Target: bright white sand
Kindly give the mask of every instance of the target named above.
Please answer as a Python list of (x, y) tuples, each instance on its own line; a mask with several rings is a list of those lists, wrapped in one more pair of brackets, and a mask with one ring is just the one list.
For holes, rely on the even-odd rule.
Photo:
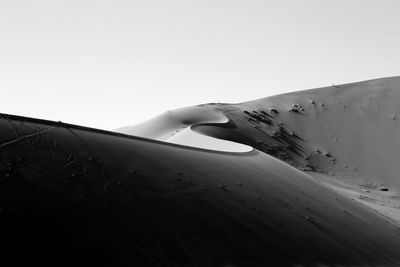
[(190, 126), (203, 123), (227, 123), (228, 119), (221, 111), (203, 107), (201, 106), (194, 106), (196, 107), (182, 108), (177, 110), (169, 111), (138, 125), (130, 126), (117, 129), (114, 131), (123, 133), (177, 144), (216, 151), (241, 153), (253, 150), (251, 146), (212, 137), (198, 133), (192, 130)]
[(174, 134), (170, 137), (165, 140), (167, 142), (189, 146), (194, 147), (212, 150), (228, 152), (237, 152), (235, 153), (244, 152), (248, 152), (254, 150), (251, 146), (216, 138), (201, 134), (194, 131), (189, 127), (187, 127), (178, 133)]

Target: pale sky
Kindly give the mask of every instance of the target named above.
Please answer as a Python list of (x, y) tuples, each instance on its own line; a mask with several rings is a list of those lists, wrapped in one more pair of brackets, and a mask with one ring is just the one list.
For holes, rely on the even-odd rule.
[(156, 1), (114, 0), (0, 0), (0, 112), (66, 122), (108, 130), (138, 123), (167, 110), (209, 102), (242, 102), (281, 93), (381, 77), (400, 75), (400, 0), (290, 0), (263, 1), (209, 0)]

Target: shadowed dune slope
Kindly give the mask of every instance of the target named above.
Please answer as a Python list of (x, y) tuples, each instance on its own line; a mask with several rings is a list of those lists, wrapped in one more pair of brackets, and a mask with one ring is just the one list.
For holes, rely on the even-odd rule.
[[(99, 265), (180, 266), (332, 266), (396, 266), (400, 261), (400, 229), (376, 213), (323, 186), (311, 177), (283, 162), (257, 150), (246, 153), (228, 153), (204, 150), (66, 124), (6, 115), (0, 117), (0, 234), (5, 248), (1, 260), (16, 263), (29, 259), (30, 263), (77, 265), (95, 264)], [(234, 127), (241, 130), (239, 123), (224, 125), (224, 134)], [(244, 138), (247, 136), (236, 133), (230, 136)], [(227, 115), (235, 123), (234, 116)], [(213, 127), (205, 125), (207, 131)]]

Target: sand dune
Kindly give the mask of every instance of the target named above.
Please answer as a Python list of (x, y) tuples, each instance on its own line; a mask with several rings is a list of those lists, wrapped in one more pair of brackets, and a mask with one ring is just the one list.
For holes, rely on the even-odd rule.
[(183, 108), (166, 112), (149, 120), (137, 125), (123, 127), (115, 130), (117, 132), (142, 137), (155, 139), (164, 141), (169, 139), (170, 135), (175, 133), (175, 132), (183, 127), (200, 123), (212, 122), (213, 123), (227, 123), (229, 120), (224, 114), (211, 106), (202, 107), (204, 106), (199, 106)]
[[(1, 260), (17, 265), (25, 260), (43, 265), (168, 266), (400, 266), (399, 181), (397, 175), (398, 127), (397, 104), (400, 100), (400, 78), (389, 78), (285, 94), (239, 104), (209, 104), (168, 112), (140, 125), (118, 129), (121, 133), (104, 131), (73, 125), (3, 114), (0, 118), (0, 234), (6, 247)], [(203, 146), (202, 135), (242, 144), (251, 149), (238, 152), (238, 146), (222, 152), (221, 141), (209, 144), (210, 138), (206, 136), (207, 150), (196, 146)]]
[(145, 122), (137, 125), (119, 128), (115, 130), (116, 132), (158, 140), (188, 146), (212, 150), (241, 153), (242, 152), (248, 152), (252, 150), (250, 146), (243, 144), (213, 137), (206, 134), (199, 134), (191, 129), (197, 126), (206, 123), (225, 124), (229, 122), (229, 119), (220, 111), (208, 106), (196, 106), (194, 107), (183, 108), (176, 110), (167, 112)]
[[(400, 151), (400, 141), (399, 136), (400, 126), (398, 122), (400, 97), (400, 78), (392, 77), (329, 87), (285, 94), (238, 104), (216, 104), (202, 105), (194, 108), (217, 114), (222, 113), (228, 118), (228, 123), (221, 125), (211, 122), (192, 125), (195, 131), (218, 138), (248, 145), (282, 160), (302, 171), (308, 171), (325, 174), (333, 179), (342, 181), (343, 185), (358, 195), (357, 199), (368, 199), (368, 193), (379, 192), (381, 187), (387, 188), (392, 192), (377, 197), (369, 206), (388, 215), (386, 202), (391, 202), (390, 206), (395, 208), (389, 216), (398, 221), (400, 202), (400, 179), (398, 175), (398, 151)], [(190, 113), (187, 114), (186, 120), (190, 121)]]
[[(303, 91), (280, 95), (235, 105), (223, 113), (238, 127), (232, 130), (239, 133), (235, 135), (219, 131), (217, 136), (250, 145), (285, 161), (301, 170), (312, 171), (328, 175), (335, 181), (339, 180), (343, 186), (350, 188), (358, 195), (357, 199), (368, 199), (371, 193), (380, 192), (381, 187), (387, 188), (391, 193), (386, 193), (377, 197), (371, 207), (398, 221), (400, 204), (400, 179), (398, 175), (398, 153), (400, 149), (399, 135), (400, 125), (398, 119), (400, 96), (400, 77), (394, 77)], [(270, 114), (268, 118), (271, 122), (265, 123), (254, 117), (264, 113)], [(215, 129), (210, 126), (196, 128), (210, 134), (215, 133)], [(390, 207), (396, 207), (389, 214), (387, 210), (387, 202), (391, 202)], [(278, 114), (271, 114), (271, 110), (276, 110)], [(225, 105), (220, 107), (225, 110)]]

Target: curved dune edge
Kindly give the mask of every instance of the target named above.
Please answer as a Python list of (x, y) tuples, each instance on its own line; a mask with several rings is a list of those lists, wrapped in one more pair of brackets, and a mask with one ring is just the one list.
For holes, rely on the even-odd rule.
[[(198, 133), (216, 138), (249, 145), (256, 150), (278, 157), (290, 165), (305, 171), (315, 170), (320, 173), (331, 174), (341, 179), (349, 186), (356, 190), (358, 198), (365, 201), (369, 199), (372, 192), (380, 192), (379, 186), (387, 187), (390, 193), (382, 193), (385, 201), (398, 203), (400, 186), (398, 175), (398, 154), (399, 148), (398, 135), (399, 131), (398, 109), (400, 77), (392, 77), (289, 93), (236, 104), (210, 104), (194, 107), (197, 112), (190, 115), (186, 115), (186, 126)], [(216, 125), (211, 125), (200, 118), (204, 112), (214, 113), (213, 118), (223, 112), (225, 120), (220, 119)], [(264, 114), (255, 112), (264, 112), (270, 115), (272, 110), (276, 110), (277, 114), (269, 118), (271, 126), (257, 119)], [(278, 140), (274, 134), (284, 134), (284, 139)], [(166, 137), (154, 138), (165, 142)], [(294, 106), (301, 107), (300, 111), (295, 109)], [(180, 112), (181, 117), (187, 112)], [(228, 127), (231, 122), (235, 127)], [(178, 125), (174, 130), (181, 130)], [(193, 114), (197, 117), (191, 120)]]
[(184, 108), (173, 111), (169, 111), (145, 122), (134, 126), (130, 126), (117, 129), (114, 131), (126, 134), (153, 139), (169, 143), (215, 151), (237, 153), (245, 153), (253, 151), (253, 147), (247, 145), (210, 136), (194, 130), (195, 127), (207, 123), (218, 124), (220, 125), (229, 124), (229, 118), (224, 115), (221, 111), (214, 109), (206, 109), (201, 106), (195, 106), (197, 107)]
[(251, 152), (254, 149), (250, 146), (235, 142), (229, 141), (223, 139), (215, 138), (195, 131), (191, 128), (196, 125), (191, 126), (186, 128), (182, 130), (179, 134), (175, 135), (165, 141), (172, 143), (210, 150), (228, 152), (241, 153)]
[[(302, 171), (313, 171), (319, 176), (323, 174), (328, 176), (321, 182), (348, 198), (352, 199), (399, 224), (400, 220), (400, 183), (398, 178), (399, 124), (399, 113), (398, 104), (400, 96), (399, 89), (400, 77), (392, 77), (288, 93), (237, 104), (205, 104), (200, 112), (211, 112), (224, 115), (225, 119), (211, 122), (204, 120), (194, 121), (190, 126), (191, 130), (210, 137), (249, 145), (257, 151), (269, 154), (278, 158)], [(276, 133), (285, 135), (281, 140), (274, 139)], [(380, 187), (387, 188), (388, 192), (381, 191)], [(271, 114), (271, 110), (277, 110), (276, 114)], [(272, 123), (265, 123), (265, 117)], [(263, 117), (266, 113), (272, 116)], [(196, 145), (188, 144), (191, 148)]]
[[(10, 129), (8, 117), (0, 121), (2, 140), (12, 140), (15, 134), (12, 130), (28, 134), (33, 130), (45, 131), (57, 125), (47, 136), (31, 140), (35, 147), (20, 141), (6, 148), (8, 162), (13, 162), (12, 166), (22, 172), (15, 172), (17, 179), (31, 183), (19, 183), (17, 194), (5, 194), (11, 200), (24, 201), (22, 217), (17, 217), (1, 229), (6, 233), (11, 233), (5, 241), (15, 240), (14, 233), (21, 233), (21, 225), (31, 234), (40, 232), (40, 245), (23, 246), (19, 250), (13, 249), (26, 241), (26, 236), (20, 236), (15, 246), (8, 246), (6, 252), (15, 252), (31, 255), (43, 255), (43, 250), (51, 256), (51, 261), (65, 255), (72, 255), (68, 259), (76, 265), (77, 257), (88, 251), (111, 255), (110, 260), (115, 262), (123, 256), (133, 265), (146, 266), (151, 264), (138, 264), (138, 260), (167, 260), (172, 262), (168, 266), (181, 266), (183, 258), (190, 266), (203, 261), (208, 267), (217, 261), (226, 266), (366, 266), (395, 266), (398, 261), (397, 248), (399, 244), (396, 228), (368, 210), (326, 188), (322, 187), (294, 168), (281, 161), (254, 149), (255, 157), (241, 157), (249, 153), (239, 153), (235, 157), (216, 152), (198, 153), (197, 148), (186, 148), (164, 142), (58, 123), (46, 123), (42, 121), (18, 122)], [(90, 177), (97, 177), (100, 182), (88, 183), (86, 169), (78, 172), (75, 165), (64, 165), (68, 160), (77, 163), (84, 163), (88, 168)], [(114, 245), (104, 250), (98, 246), (98, 236), (105, 236), (107, 243)], [(75, 240), (82, 237), (90, 241), (77, 249)], [(14, 183), (5, 183), (3, 191), (8, 192), (15, 187)], [(55, 240), (72, 240), (62, 243), (62, 250), (53, 245)], [(87, 224), (84, 233), (81, 225), (72, 223), (75, 218)], [(56, 168), (49, 164), (55, 153), (57, 157)], [(64, 210), (55, 220), (51, 211)], [(116, 225), (130, 231), (113, 231)], [(56, 146), (49, 146), (49, 139), (55, 141)], [(86, 191), (76, 190), (77, 184)], [(204, 261), (204, 254), (212, 255)], [(67, 233), (58, 229), (71, 229)], [(34, 152), (40, 150), (41, 158)], [(195, 246), (187, 247), (195, 240)], [(98, 261), (104, 262), (104, 258), (98, 257)], [(154, 245), (153, 239), (162, 246)], [(81, 197), (85, 202), (75, 201)], [(146, 246), (135, 246), (140, 242)], [(141, 226), (139, 236), (137, 225)], [(165, 246), (172, 250), (162, 250)], [(52, 197), (43, 199), (43, 195)]]

